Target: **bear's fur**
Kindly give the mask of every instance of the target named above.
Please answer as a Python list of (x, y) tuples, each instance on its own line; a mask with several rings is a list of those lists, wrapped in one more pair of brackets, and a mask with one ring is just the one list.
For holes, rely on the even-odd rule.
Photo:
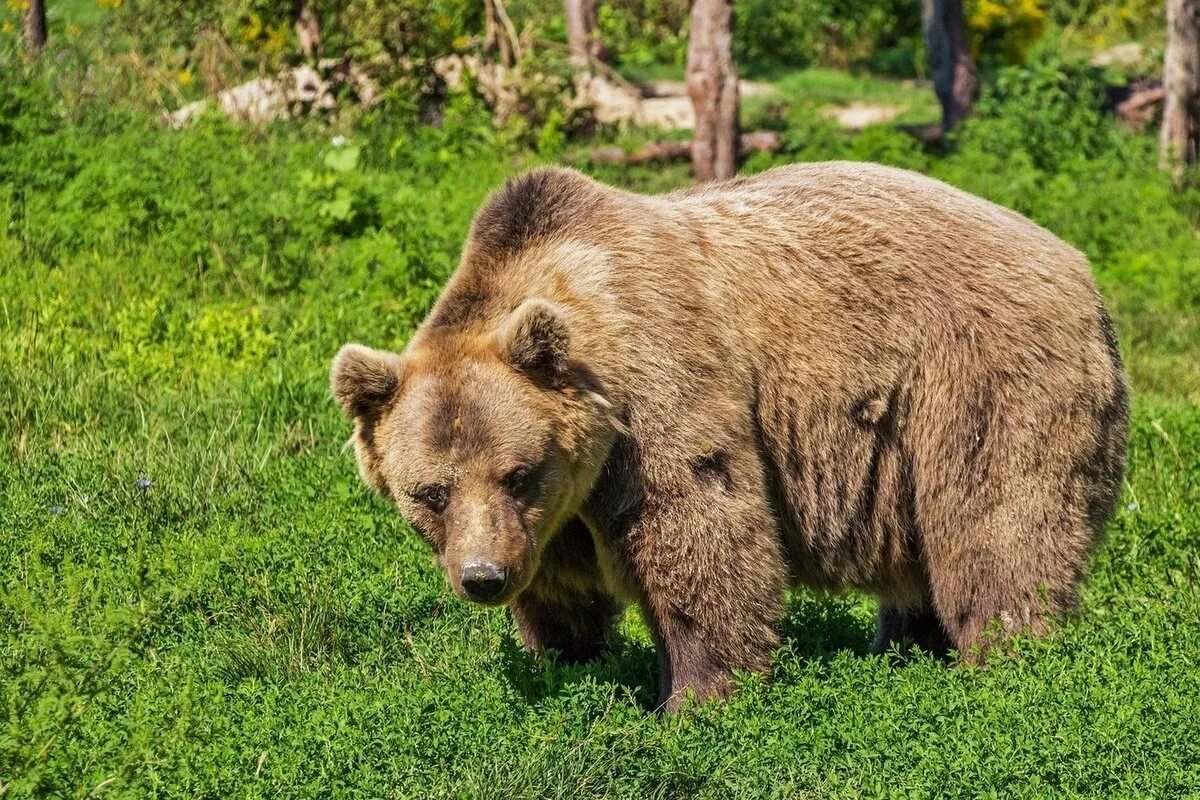
[(767, 670), (787, 585), (861, 589), (881, 598), (877, 653), (896, 643), (977, 656), (990, 630), (1038, 633), (1075, 602), (1077, 585), (1121, 487), (1129, 406), (1117, 341), (1083, 255), (1019, 215), (918, 174), (867, 164), (802, 164), (655, 197), (624, 193), (565, 169), (536, 170), (507, 183), (477, 213), (459, 269), (401, 357), (349, 344), (333, 363), (333, 391), (355, 424), (361, 474), (428, 538), (457, 593), (485, 567), (496, 603), (507, 603), (526, 646), (581, 659), (596, 655), (624, 603), (639, 604), (659, 645), (662, 705), (672, 710), (690, 689), (700, 698), (727, 692), (733, 669)]

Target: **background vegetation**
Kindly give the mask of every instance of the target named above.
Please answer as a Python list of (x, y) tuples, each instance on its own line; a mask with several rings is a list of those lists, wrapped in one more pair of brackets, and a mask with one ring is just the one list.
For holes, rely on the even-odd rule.
[[(927, 90), (896, 79), (920, 75), (920, 37), (910, 2), (805, 0), (781, 12), (757, 0), (738, 5), (739, 48), (750, 69), (778, 91), (745, 107), (748, 124), (782, 130), (785, 150), (746, 163), (749, 172), (796, 160), (867, 159), (923, 171), (1027, 214), (1088, 253), (1116, 320), (1136, 392), (1127, 489), (1074, 617), (1046, 642), (1025, 642), (984, 670), (949, 668), (928, 658), (868, 657), (874, 603), (859, 596), (793, 596), (770, 683), (748, 678), (736, 698), (666, 719), (645, 712), (655, 690), (653, 645), (636, 613), (626, 617), (618, 650), (597, 666), (540, 665), (518, 649), (506, 616), (453, 599), (419, 539), (362, 486), (342, 445), (349, 432), (327, 395), (327, 362), (345, 340), (401, 348), (453, 268), (474, 207), (506, 176), (536, 163), (567, 160), (620, 185), (655, 191), (687, 182), (686, 167), (594, 168), (559, 116), (498, 128), (475, 92), (448, 93), (430, 125), (400, 76), (373, 110), (247, 129), (210, 115), (183, 132), (164, 128), (160, 111), (291, 58), (281, 4), (244, 0), (208, 4), (79, 0), (51, 5), (52, 50), (37, 64), (21, 57), (14, 34), (0, 46), (0, 759), (0, 795), (27, 796), (681, 797), (1191, 795), (1200, 793), (1200, 670), (1200, 193), (1158, 172), (1153, 138), (1120, 130), (1102, 111), (1106, 75), (1084, 63), (1091, 50), (1137, 36), (1154, 49), (1155, 3), (977, 2), (971, 27), (990, 56), (983, 102), (947, 150), (930, 151), (890, 125), (845, 132), (821, 112), (827, 103), (867, 99), (903, 104), (916, 122), (938, 114)], [(330, 6), (326, 51), (409, 56), (468, 49), (482, 22), (474, 5), (450, 0), (386, 3), (358, 0)], [(627, 75), (678, 69), (686, 14), (677, 0), (624, 0), (603, 6), (601, 27)], [(514, 20), (552, 42), (562, 37), (557, 5), (511, 3)], [(599, 135), (633, 146), (647, 133), (632, 129)], [(205, 61), (217, 30), (230, 49)]]

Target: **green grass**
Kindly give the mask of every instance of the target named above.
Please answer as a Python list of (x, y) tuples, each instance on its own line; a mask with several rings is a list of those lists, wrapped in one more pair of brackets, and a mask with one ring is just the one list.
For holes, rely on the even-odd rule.
[[(787, 71), (765, 77), (788, 102), (795, 104), (807, 104), (817, 108), (846, 105), (854, 102), (904, 109), (895, 119), (893, 124), (922, 124), (940, 121), (941, 111), (931, 87), (914, 81), (903, 81), (864, 74), (854, 74), (816, 67), (802, 70)], [(753, 106), (748, 98), (747, 107), (752, 110)]]
[(109, 12), (96, 0), (55, 0), (47, 4), (48, 21), (51, 26), (51, 35), (67, 33), (68, 28), (87, 30), (97, 28)]
[[(762, 125), (773, 126), (772, 117), (778, 115), (782, 109), (801, 109), (810, 114), (832, 107), (858, 103), (894, 107), (902, 110), (892, 124), (926, 124), (940, 121), (940, 108), (930, 86), (911, 80), (900, 80), (863, 73), (853, 74), (822, 67), (811, 67), (802, 69), (773, 68), (753, 74), (748, 79), (755, 83), (772, 87), (773, 93), (744, 96), (741, 112), (743, 129), (751, 129)], [(622, 72), (630, 81), (683, 81), (685, 77), (682, 67), (664, 64), (623, 67)]]
[[(1137, 394), (1127, 490), (1085, 587), (1080, 611), (1047, 641), (1025, 642), (984, 670), (867, 656), (874, 604), (861, 596), (792, 596), (770, 682), (747, 677), (736, 698), (664, 719), (645, 711), (656, 690), (654, 649), (636, 613), (626, 617), (616, 652), (595, 666), (541, 665), (518, 648), (505, 613), (468, 606), (451, 596), (425, 547), (392, 510), (362, 487), (344, 443), (349, 432), (327, 395), (328, 359), (347, 339), (400, 348), (452, 269), (473, 209), (499, 180), (534, 159), (499, 146), (469, 103), (456, 107), (442, 130), (393, 128), (378, 120), (349, 131), (350, 148), (334, 148), (326, 131), (286, 128), (244, 134), (212, 121), (178, 135), (119, 112), (63, 122), (35, 97), (0, 93), (18, 129), (0, 127), (0, 695), (0, 780), (6, 796), (599, 797), (1182, 796), (1200, 794), (1200, 670), (1200, 279), (1195, 195), (1173, 193), (1154, 169), (1151, 143), (1039, 107), (1045, 128), (1026, 122), (1018, 98), (982, 114), (949, 156), (931, 156), (886, 127), (852, 138), (798, 108), (786, 116), (788, 153), (748, 164), (749, 170), (792, 159), (863, 157), (919, 168), (1024, 211), (1089, 252), (1116, 318)], [(677, 186), (685, 171), (605, 170), (600, 177), (638, 188)], [(835, 87), (841, 79), (804, 75), (780, 85)], [(1037, 143), (1065, 129), (1074, 143), (1065, 150)]]

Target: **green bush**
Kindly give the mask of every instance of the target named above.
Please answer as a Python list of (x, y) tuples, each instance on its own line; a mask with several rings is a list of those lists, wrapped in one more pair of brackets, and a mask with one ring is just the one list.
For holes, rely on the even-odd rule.
[(735, 47), (738, 58), (750, 68), (775, 65), (802, 66), (814, 64), (844, 68), (868, 67), (902, 77), (910, 77), (923, 71), (918, 59), (923, 51), (921, 40), (920, 4), (914, 0), (872, 0), (866, 3), (849, 0), (804, 0), (800, 2), (781, 4), (763, 0), (746, 0), (735, 5)]
[(688, 0), (617, 0), (598, 4), (598, 19), (601, 37), (606, 47), (620, 65), (643, 68), (661, 64), (682, 67), (686, 62), (687, 35), (690, 6)]
[[(843, 0), (805, 0), (781, 5), (763, 0), (746, 0), (735, 4), (734, 45), (740, 68), (749, 75), (762, 74), (778, 67), (817, 65), (842, 67), (867, 67), (898, 76), (911, 76), (920, 72), (920, 5), (914, 0), (872, 0), (866, 3)], [(619, 0), (599, 4), (599, 21), (604, 42), (621, 64), (641, 70), (658, 65), (684, 66), (686, 58), (690, 5), (686, 0)]]
[(1103, 85), (1097, 72), (1087, 67), (1048, 62), (1027, 68), (1011, 67), (1003, 69), (989, 82), (964, 135), (973, 150), (1002, 157), (1025, 159), (1038, 171), (1056, 171), (1065, 160), (1096, 158), (1119, 150), (1121, 141), (1115, 127), (1102, 113)]
[[(243, 66), (252, 68), (298, 58), (292, 22), (296, 4), (290, 0), (223, 0), (211, 3), (196, 3), (185, 0), (158, 0), (152, 3), (119, 3), (108, 20), (112, 32), (146, 52), (165, 57), (182, 50), (191, 60), (206, 31), (220, 36), (243, 60)], [(331, 56), (350, 55), (366, 60), (380, 53), (419, 59), (462, 51), (462, 38), (482, 33), (482, 4), (465, 0), (406, 0), (400, 4), (378, 0), (334, 0), (313, 4), (319, 15), (325, 49)]]
[(1038, 0), (975, 0), (966, 4), (964, 11), (973, 56), (986, 64), (1023, 64), (1030, 47), (1042, 36), (1046, 14)]

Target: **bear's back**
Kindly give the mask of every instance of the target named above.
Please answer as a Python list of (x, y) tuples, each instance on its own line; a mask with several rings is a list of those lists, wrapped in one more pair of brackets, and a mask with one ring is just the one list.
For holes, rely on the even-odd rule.
[[(933, 337), (984, 337), (997, 347), (1025, 347), (1034, 342), (1065, 351), (1093, 350), (1099, 340), (1098, 294), (1086, 259), (1074, 248), (1021, 215), (933, 179), (912, 172), (866, 163), (831, 162), (787, 166), (721, 184), (705, 185), (662, 196), (662, 207), (688, 230), (696, 243), (685, 269), (699, 274), (704, 285), (716, 288), (723, 324), (735, 324), (767, 340), (783, 334), (793, 342), (834, 347), (864, 368), (885, 350), (913, 353)], [(853, 341), (869, 341), (873, 345), (853, 359)], [(681, 265), (666, 263), (661, 279), (670, 281)]]
[[(848, 162), (819, 162), (778, 167), (759, 174), (716, 184), (703, 184), (663, 196), (664, 200), (699, 217), (720, 224), (736, 247), (744, 246), (747, 238), (769, 243), (809, 245), (813, 254), (824, 253), (823, 244), (832, 247), (824, 267), (836, 269), (849, 246), (867, 247), (872, 262), (912, 260), (912, 277), (919, 279), (923, 271), (943, 285), (998, 269), (1009, 273), (1004, 280), (1021, 282), (1037, 274), (1053, 283), (1067, 280), (1074, 289), (1093, 286), (1087, 261), (1079, 252), (1048, 231), (1018, 213), (919, 173), (870, 163)], [(737, 225), (722, 225), (732, 219)]]

